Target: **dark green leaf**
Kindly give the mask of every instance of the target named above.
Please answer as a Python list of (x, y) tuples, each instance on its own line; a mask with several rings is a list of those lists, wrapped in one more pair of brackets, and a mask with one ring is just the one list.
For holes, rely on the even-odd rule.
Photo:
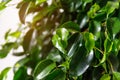
[(43, 79), (45, 77), (56, 67), (56, 64), (51, 60), (45, 59), (47, 60), (40, 61), (36, 67), (33, 74), (34, 75), (34, 79), (37, 80)]
[(20, 67), (14, 75), (14, 76), (13, 80), (26, 80), (27, 76), (27, 69), (24, 67)]
[(79, 25), (71, 21), (69, 21), (60, 26), (63, 27), (69, 30), (74, 31), (78, 31), (79, 33), (80, 29)]
[(90, 25), (89, 26), (89, 32), (91, 32), (94, 36), (96, 41), (100, 36), (101, 26), (100, 22), (95, 21), (91, 21)]
[(7, 80), (6, 77), (7, 79), (7, 75), (8, 71), (12, 68), (8, 67), (4, 69), (0, 74), (0, 80)]
[[(72, 45), (68, 53), (68, 56), (71, 57), (73, 56), (76, 51), (78, 47), (78, 46), (83, 45), (81, 43), (83, 38), (82, 35), (79, 34), (76, 39), (74, 43)], [(79, 44), (81, 45), (78, 45)]]
[[(86, 47), (80, 46), (82, 47), (78, 47), (77, 51), (75, 52), (71, 60), (70, 65), (70, 74), (73, 76), (79, 76), (83, 74), (88, 68), (91, 63), (91, 62), (93, 58), (93, 51), (89, 51), (91, 52), (89, 54), (86, 49), (84, 48)], [(79, 45), (79, 44), (78, 43), (78, 45)]]
[(66, 76), (66, 74), (60, 69), (55, 69), (55, 70), (51, 72), (48, 76), (47, 76), (42, 80), (65, 80)]

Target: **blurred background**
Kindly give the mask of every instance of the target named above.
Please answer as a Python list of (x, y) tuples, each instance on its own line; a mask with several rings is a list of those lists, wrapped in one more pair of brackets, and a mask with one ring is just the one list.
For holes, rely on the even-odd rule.
[[(18, 24), (20, 23), (18, 15), (18, 10), (16, 8), (16, 4), (21, 0), (13, 0), (7, 5), (10, 7), (8, 7), (2, 11), (0, 13), (0, 45), (1, 45), (6, 42), (4, 40), (5, 32), (8, 31), (10, 28), (12, 32), (13, 31), (14, 31), (18, 28)], [(20, 57), (18, 57), (12, 56), (11, 52), (6, 58), (2, 59), (0, 59), (0, 73), (4, 68), (8, 67), (12, 67), (15, 63), (16, 61), (20, 59)], [(12, 79), (13, 77), (13, 73), (12, 69), (11, 69), (8, 75), (9, 75), (7, 80), (14, 80)]]

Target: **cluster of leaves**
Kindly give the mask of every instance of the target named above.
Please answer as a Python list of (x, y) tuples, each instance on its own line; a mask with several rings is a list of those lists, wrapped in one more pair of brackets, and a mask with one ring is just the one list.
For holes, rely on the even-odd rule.
[[(12, 50), (14, 56), (25, 56), (21, 60), (17, 61), (13, 68), (14, 72), (14, 80), (120, 80), (120, 9), (119, 0), (51, 0), (51, 4), (46, 0), (23, 0), (16, 6), (19, 10), (19, 17), (21, 22), (24, 26), (19, 27), (16, 32), (12, 32), (8, 31), (5, 36), (6, 42), (2, 47), (0, 51), (0, 58), (6, 57), (8, 53)], [(26, 18), (30, 16), (28, 15), (32, 15), (32, 21), (27, 22)], [(23, 51), (17, 53), (15, 50), (19, 49), (22, 45)], [(15, 40), (10, 41), (11, 38)], [(1, 74), (3, 77), (3, 73), (1, 73)], [(8, 68), (6, 72), (7, 74)]]

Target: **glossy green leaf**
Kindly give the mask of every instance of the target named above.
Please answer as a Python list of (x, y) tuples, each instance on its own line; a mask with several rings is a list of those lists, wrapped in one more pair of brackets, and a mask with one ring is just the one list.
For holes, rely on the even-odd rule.
[(89, 26), (89, 32), (91, 32), (94, 36), (96, 41), (100, 36), (101, 26), (100, 22), (95, 21), (91, 21), (90, 25)]
[(56, 33), (53, 37), (52, 39), (53, 45), (57, 48), (63, 53), (67, 52), (65, 50), (65, 49), (67, 46), (68, 45), (67, 40), (69, 35), (69, 31), (68, 33), (67, 29), (63, 28), (58, 28), (60, 29), (57, 29)]
[(58, 28), (60, 29), (57, 29), (56, 33), (63, 41), (67, 41), (68, 35), (69, 37), (69, 31), (68, 33), (67, 29), (63, 28)]
[(28, 12), (28, 10), (29, 2), (24, 2), (21, 6), (19, 12), (19, 18), (22, 24), (23, 23), (24, 24), (25, 23), (25, 19)]
[(13, 80), (26, 80), (27, 76), (27, 69), (25, 67), (21, 67), (16, 71), (18, 72), (15, 72)]
[(36, 4), (38, 5), (44, 2), (46, 2), (46, 0), (36, 0)]
[(34, 74), (34, 79), (37, 80), (43, 79), (45, 77), (56, 67), (56, 65), (52, 60), (46, 59), (44, 60), (39, 62), (34, 71), (33, 76)]
[[(70, 74), (73, 76), (80, 76), (81, 75), (87, 70), (90, 65), (93, 58), (93, 51), (89, 51), (91, 52), (89, 54), (86, 49), (84, 48), (86, 47), (80, 46), (82, 47), (78, 47), (78, 48), (74, 54), (71, 60), (70, 65)], [(79, 44), (78, 43), (78, 45), (79, 45)]]
[(48, 56), (47, 55), (47, 59), (50, 59), (56, 62), (60, 62), (62, 59), (59, 53), (60, 52), (56, 50), (51, 52), (50, 52)]
[(90, 51), (94, 48), (95, 44), (94, 35), (91, 33), (86, 32), (84, 35), (85, 42), (85, 46), (88, 51)]
[(113, 72), (113, 80), (120, 80), (120, 72)]
[(25, 35), (24, 38), (22, 46), (23, 45), (24, 52), (30, 51), (29, 50), (31, 41), (32, 37), (32, 36), (34, 29), (30, 29)]
[(68, 53), (68, 56), (71, 57), (73, 56), (79, 46), (83, 44), (80, 43), (82, 42), (83, 36), (79, 34), (75, 40), (75, 41), (72, 45)]
[(0, 80), (7, 80), (7, 74), (11, 68), (9, 67), (5, 68), (1, 73), (0, 71)]
[(66, 78), (66, 74), (60, 69), (55, 69), (55, 70), (51, 72), (48, 76), (47, 76), (42, 80), (65, 80)]
[(111, 76), (109, 74), (105, 74), (99, 79), (102, 80), (111, 80)]
[(64, 28), (65, 28), (71, 31), (80, 31), (80, 29), (79, 25), (71, 21), (67, 21), (69, 22), (66, 22), (60, 26)]
[(61, 39), (58, 35), (54, 35), (52, 38), (52, 41), (53, 45), (63, 53), (67, 53), (66, 52), (62, 43), (61, 44)]

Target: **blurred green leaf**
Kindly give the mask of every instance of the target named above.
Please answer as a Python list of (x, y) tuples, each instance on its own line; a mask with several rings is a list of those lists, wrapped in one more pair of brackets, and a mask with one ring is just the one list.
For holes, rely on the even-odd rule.
[(38, 21), (39, 21), (45, 17), (46, 15), (47, 17), (47, 14), (51, 13), (58, 7), (54, 5), (49, 5), (51, 6), (48, 6), (44, 8), (39, 12), (38, 11), (37, 15), (34, 16), (33, 20), (33, 24), (34, 24)]
[(119, 2), (117, 1), (112, 2), (114, 1), (108, 1), (105, 7), (105, 10), (108, 15), (112, 13), (114, 10), (119, 8)]
[(88, 51), (91, 51), (94, 47), (95, 46), (94, 35), (91, 33), (86, 32), (84, 35), (85, 42), (85, 46)]
[(2, 49), (0, 49), (0, 58), (2, 58), (6, 57), (12, 48), (16, 47), (17, 44), (13, 42), (9, 42), (5, 44), (2, 46)]
[(120, 72), (113, 72), (113, 80), (120, 80)]
[(11, 33), (8, 35), (16, 38), (20, 37), (21, 32), (19, 31), (17, 31), (15, 32)]
[(60, 69), (55, 69), (55, 70), (51, 72), (48, 76), (47, 76), (42, 80), (65, 80), (66, 76), (66, 74)]
[(0, 1), (0, 11), (6, 8), (7, 7), (6, 4), (7, 4), (12, 0), (4, 0)]
[(25, 66), (26, 62), (27, 64), (29, 60), (30, 62), (30, 58), (26, 57), (28, 58), (23, 58), (16, 62), (13, 69), (15, 73), (16, 72), (20, 69), (18, 68), (21, 68), (23, 66)]
[(36, 0), (36, 4), (38, 5), (44, 2), (46, 2), (46, 0)]
[(22, 24), (23, 23), (24, 25), (25, 21), (25, 18), (28, 12), (29, 4), (29, 2), (24, 2), (21, 6), (19, 12), (19, 18)]
[(27, 76), (27, 69), (25, 67), (21, 67), (16, 71), (18, 72), (15, 72), (13, 80), (26, 80)]
[(7, 80), (7, 75), (8, 71), (12, 68), (8, 67), (6, 68), (1, 72), (0, 73), (0, 80)]
[(44, 60), (39, 62), (34, 71), (33, 75), (35, 80), (39, 80), (42, 79), (48, 75), (56, 66), (56, 65), (52, 60), (46, 59)]
[(34, 30), (35, 29), (31, 29), (25, 34), (24, 38), (22, 46), (23, 45), (24, 52), (30, 51), (29, 50), (31, 41)]
[(109, 74), (105, 74), (99, 79), (102, 80), (111, 80), (111, 76)]

